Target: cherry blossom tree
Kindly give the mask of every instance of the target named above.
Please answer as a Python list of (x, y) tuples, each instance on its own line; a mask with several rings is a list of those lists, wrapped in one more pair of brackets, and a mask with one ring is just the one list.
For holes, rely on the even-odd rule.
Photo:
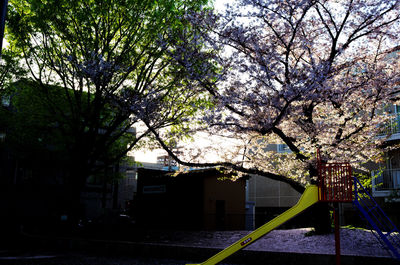
[[(392, 56), (399, 50), (400, 0), (377, 1), (359, 0), (241, 0), (231, 3), (223, 14), (214, 14), (207, 11), (200, 13), (188, 13), (186, 17), (198, 30), (199, 37), (205, 44), (201, 48), (187, 43), (176, 58), (186, 69), (199, 86), (212, 97), (213, 107), (205, 110), (196, 129), (206, 131), (212, 135), (221, 134), (240, 140), (236, 147), (223, 150), (227, 153), (234, 149), (237, 153), (228, 155), (230, 159), (206, 163), (198, 163), (173, 153), (164, 143), (163, 133), (152, 130), (163, 147), (180, 163), (190, 166), (220, 166), (247, 173), (254, 173), (288, 183), (301, 192), (307, 184), (316, 180), (316, 150), (320, 149), (325, 161), (346, 160), (361, 168), (364, 162), (380, 160), (384, 138), (378, 137), (380, 125), (387, 119), (384, 110), (384, 105), (394, 102), (398, 93), (399, 71), (398, 59)], [(201, 59), (214, 62), (214, 75), (204, 75), (190, 66)], [(269, 150), (269, 144), (285, 144), (290, 152), (281, 153)]]

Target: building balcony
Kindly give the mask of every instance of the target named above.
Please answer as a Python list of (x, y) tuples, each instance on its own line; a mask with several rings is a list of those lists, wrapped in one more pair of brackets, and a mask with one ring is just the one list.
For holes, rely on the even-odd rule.
[(379, 128), (379, 131), (378, 136), (381, 137), (389, 136), (388, 141), (395, 140), (399, 140), (400, 138), (400, 115), (398, 114), (394, 114), (393, 116), (392, 114), (388, 121)]
[(398, 169), (393, 169), (378, 171), (373, 171), (372, 174), (372, 195), (375, 197), (387, 197), (392, 195), (396, 192), (400, 190), (400, 168), (396, 168)]

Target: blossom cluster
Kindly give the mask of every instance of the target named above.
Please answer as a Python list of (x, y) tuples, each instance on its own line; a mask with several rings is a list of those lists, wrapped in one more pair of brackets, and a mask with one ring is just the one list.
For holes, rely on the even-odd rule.
[[(384, 150), (380, 148), (386, 138), (378, 137), (380, 125), (388, 118), (383, 111), (385, 105), (394, 103), (394, 96), (398, 91), (399, 71), (398, 60), (388, 60), (388, 55), (393, 53), (396, 59), (400, 51), (396, 47), (399, 41), (400, 2), (396, 0), (382, 2), (359, 0), (337, 1), (318, 1), (243, 0), (232, 3), (225, 13), (210, 22), (210, 15), (200, 14), (189, 16), (188, 20), (202, 32), (202, 49), (186, 49), (199, 46), (185, 43), (186, 48), (178, 48), (182, 63), (189, 69), (193, 69), (189, 59), (204, 57), (206, 48), (217, 47), (218, 53), (211, 59), (218, 70), (218, 77), (211, 82), (204, 82), (210, 76), (192, 75), (212, 96), (215, 105), (201, 117), (205, 130), (212, 134), (228, 134), (239, 139), (248, 139), (237, 146), (236, 155), (226, 156), (240, 161), (248, 168), (256, 168), (281, 175), (304, 184), (314, 177), (316, 149), (320, 149), (325, 159), (330, 161), (345, 159), (358, 166), (367, 161), (377, 160)], [(279, 153), (268, 150), (269, 144), (286, 144), (291, 153)], [(238, 156), (245, 151), (246, 155)]]

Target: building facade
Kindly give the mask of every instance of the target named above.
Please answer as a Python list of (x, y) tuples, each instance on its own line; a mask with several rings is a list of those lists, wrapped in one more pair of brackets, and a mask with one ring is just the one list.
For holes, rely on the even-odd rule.
[(230, 176), (222, 173), (214, 168), (207, 169), (193, 170), (175, 175), (170, 172), (159, 170), (140, 168), (138, 170), (138, 188), (135, 200), (136, 213), (138, 225), (155, 229), (176, 229), (183, 230), (187, 229), (200, 230), (244, 230), (246, 217), (245, 188), (246, 183), (244, 179), (240, 179), (236, 181), (230, 180)]
[(385, 137), (385, 145), (392, 147), (389, 151), (385, 153), (385, 158), (383, 162), (374, 166), (371, 172), (372, 191), (372, 195), (377, 198), (382, 199), (386, 202), (392, 200), (394, 201), (400, 199), (400, 148), (398, 148), (400, 141), (400, 106), (396, 105), (387, 106), (390, 117), (389, 121), (380, 128), (381, 133), (380, 133), (379, 137)]

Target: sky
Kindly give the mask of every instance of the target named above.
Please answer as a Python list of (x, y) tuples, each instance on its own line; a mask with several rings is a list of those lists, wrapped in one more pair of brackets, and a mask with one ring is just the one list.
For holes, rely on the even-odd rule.
[[(157, 149), (155, 150), (138, 150), (131, 153), (135, 158), (136, 161), (152, 163), (156, 163), (157, 161), (157, 157), (159, 156), (166, 155), (165, 151), (161, 149)], [(219, 142), (215, 138), (214, 141), (210, 139), (208, 135), (198, 135), (196, 138), (196, 146), (200, 148), (205, 148), (208, 146), (218, 144), (222, 144), (220, 143), (216, 143), (215, 141)], [(214, 0), (214, 5), (215, 9), (219, 12), (222, 12), (226, 3), (232, 2), (233, 1), (225, 0)], [(218, 159), (218, 155), (216, 154), (211, 153), (207, 155), (209, 161), (214, 161)]]
[(232, 2), (233, 1), (225, 0), (214, 0), (214, 5), (215, 9), (219, 11), (224, 9), (224, 5), (227, 3)]

